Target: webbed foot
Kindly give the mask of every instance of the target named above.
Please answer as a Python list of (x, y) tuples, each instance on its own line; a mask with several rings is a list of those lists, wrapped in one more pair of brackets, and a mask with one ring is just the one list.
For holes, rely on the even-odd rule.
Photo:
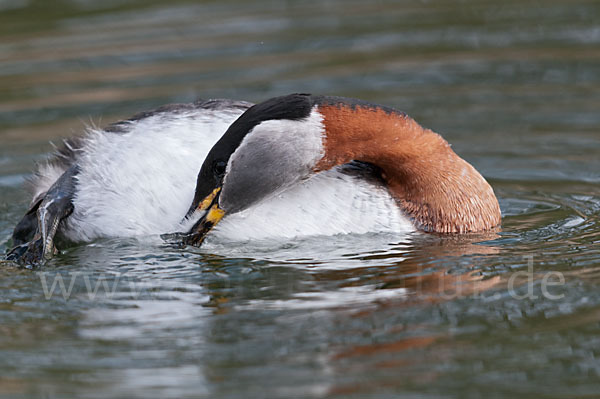
[(41, 238), (32, 240), (28, 243), (19, 245), (11, 249), (8, 253), (6, 257), (7, 260), (14, 262), (21, 266), (32, 268), (41, 266), (56, 253), (56, 247), (53, 245), (45, 247)]

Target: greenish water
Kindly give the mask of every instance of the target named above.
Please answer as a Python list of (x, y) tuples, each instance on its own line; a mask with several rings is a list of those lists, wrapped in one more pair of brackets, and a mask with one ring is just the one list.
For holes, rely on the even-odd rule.
[[(458, 152), (486, 176), (498, 194), (504, 218), (501, 233), (463, 237), (440, 237), (416, 234), (404, 240), (384, 235), (348, 236), (182, 250), (143, 240), (104, 240), (68, 249), (39, 272), (0, 268), (0, 398), (346, 398), (585, 398), (600, 396), (600, 4), (596, 1), (353, 1), (174, 1), (0, 0), (0, 251), (5, 251), (10, 232), (27, 207), (23, 179), (52, 148), (49, 142), (80, 132), (86, 123), (105, 124), (164, 103), (192, 101), (198, 97), (226, 97), (255, 101), (296, 91), (357, 97), (402, 109), (425, 126), (443, 134)], [(59, 276), (70, 294), (45, 295)]]

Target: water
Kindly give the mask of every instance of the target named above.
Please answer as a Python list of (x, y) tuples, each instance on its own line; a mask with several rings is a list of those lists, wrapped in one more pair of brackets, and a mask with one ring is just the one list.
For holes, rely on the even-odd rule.
[[(191, 101), (198, 97), (226, 97), (255, 101), (296, 91), (357, 97), (399, 108), (449, 140), (458, 153), (477, 167), (495, 188), (503, 213), (502, 232), (453, 238), (416, 234), (404, 239), (383, 235), (315, 237), (287, 242), (257, 242), (234, 246), (215, 243), (198, 250), (178, 250), (152, 239), (104, 240), (69, 248), (38, 273), (0, 267), (0, 396), (8, 398), (197, 398), (353, 397), (462, 398), (544, 398), (597, 397), (600, 390), (600, 56), (599, 2), (593, 1), (390, 1), (222, 1), (216, 2), (160, 1), (16, 0), (0, 2), (0, 251), (4, 251), (13, 227), (28, 206), (22, 183), (36, 161), (43, 160), (54, 142), (81, 131), (86, 123), (105, 124), (164, 103)], [(60, 276), (66, 294), (46, 295)]]

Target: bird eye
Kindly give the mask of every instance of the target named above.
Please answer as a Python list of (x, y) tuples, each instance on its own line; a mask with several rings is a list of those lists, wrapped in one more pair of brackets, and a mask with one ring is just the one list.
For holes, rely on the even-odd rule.
[(216, 176), (220, 177), (224, 175), (226, 170), (227, 163), (223, 161), (216, 161), (213, 166), (213, 170)]

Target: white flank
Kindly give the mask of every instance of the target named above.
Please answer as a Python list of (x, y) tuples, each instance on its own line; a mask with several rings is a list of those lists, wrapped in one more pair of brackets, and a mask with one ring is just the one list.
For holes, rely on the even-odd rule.
[(74, 199), (74, 213), (67, 219), (66, 228), (63, 232), (67, 238), (76, 241), (88, 241), (101, 237), (125, 237), (158, 234), (179, 230), (181, 220), (192, 202), (198, 173), (207, 153), (235, 119), (242, 113), (238, 110), (200, 110), (187, 113), (163, 113), (132, 122), (126, 133), (113, 133), (93, 130), (89, 132), (79, 159), (80, 170), (76, 195)]

